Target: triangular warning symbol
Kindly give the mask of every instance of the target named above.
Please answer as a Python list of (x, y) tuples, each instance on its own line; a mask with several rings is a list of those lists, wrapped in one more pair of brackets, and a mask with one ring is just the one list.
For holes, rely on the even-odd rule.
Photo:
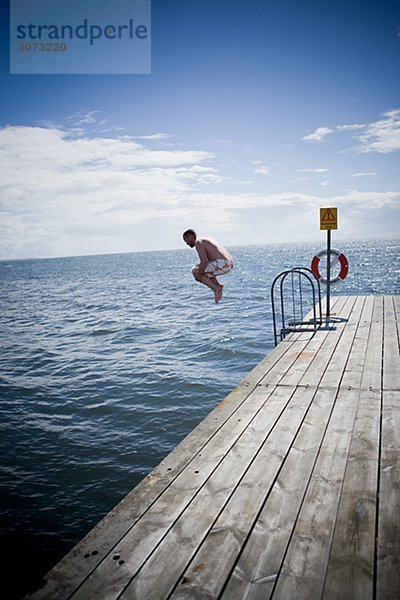
[(329, 222), (336, 221), (336, 217), (331, 210), (331, 209), (327, 208), (322, 215), (321, 220), (323, 222)]

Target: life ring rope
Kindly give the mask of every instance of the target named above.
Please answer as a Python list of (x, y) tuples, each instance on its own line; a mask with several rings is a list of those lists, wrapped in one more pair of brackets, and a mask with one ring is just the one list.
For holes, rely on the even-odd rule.
[[(330, 249), (330, 255), (336, 257), (335, 261), (339, 262), (340, 266), (340, 271), (338, 275), (334, 278), (330, 279), (329, 283), (332, 284), (345, 279), (348, 273), (349, 268), (348, 261), (344, 254), (339, 251), (334, 249)], [(319, 269), (319, 265), (322, 257), (327, 255), (328, 251), (325, 249), (314, 255), (311, 264), (311, 269), (313, 273), (317, 279), (324, 283), (328, 283), (328, 279), (321, 275)]]

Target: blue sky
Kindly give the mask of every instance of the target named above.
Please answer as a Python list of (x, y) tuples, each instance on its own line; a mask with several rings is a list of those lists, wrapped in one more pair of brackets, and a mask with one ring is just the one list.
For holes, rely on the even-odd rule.
[(400, 4), (396, 1), (270, 1), (152, 0), (152, 71), (150, 75), (9, 75), (9, 15), (3, 4), (0, 71), (0, 152), (3, 173), (0, 182), (0, 258), (37, 257), (180, 248), (182, 231), (190, 226), (229, 245), (325, 239), (318, 222), (319, 206), (338, 206), (340, 231), (334, 233), (334, 239), (400, 236)]

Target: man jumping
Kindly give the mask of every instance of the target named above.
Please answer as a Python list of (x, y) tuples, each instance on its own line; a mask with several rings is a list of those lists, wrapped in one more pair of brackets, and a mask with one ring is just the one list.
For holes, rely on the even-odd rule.
[(192, 273), (196, 280), (213, 289), (216, 304), (222, 298), (223, 286), (218, 280), (217, 277), (230, 273), (234, 265), (232, 257), (224, 247), (216, 241), (210, 238), (200, 238), (193, 229), (188, 229), (183, 234), (183, 238), (187, 245), (197, 250), (201, 262), (192, 269)]

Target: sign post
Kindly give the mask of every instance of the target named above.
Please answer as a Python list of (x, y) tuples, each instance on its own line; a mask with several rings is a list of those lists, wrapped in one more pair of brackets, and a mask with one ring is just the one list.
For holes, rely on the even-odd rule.
[(326, 282), (327, 289), (326, 312), (326, 320), (328, 323), (330, 316), (330, 291), (331, 269), (331, 230), (338, 230), (338, 211), (336, 207), (334, 208), (320, 208), (320, 230), (327, 230), (327, 284)]

